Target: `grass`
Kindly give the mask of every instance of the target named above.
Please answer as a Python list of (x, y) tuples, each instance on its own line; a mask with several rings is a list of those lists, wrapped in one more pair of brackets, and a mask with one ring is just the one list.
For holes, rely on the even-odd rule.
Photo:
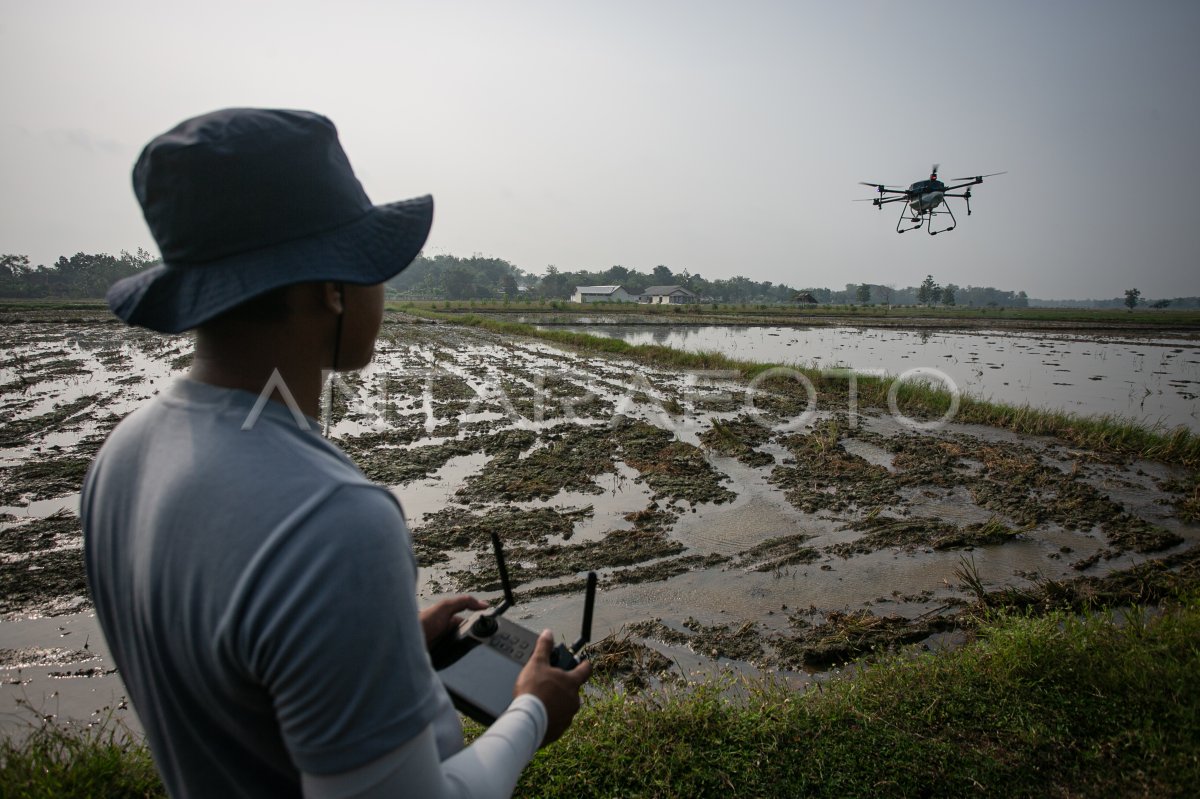
[[(1180, 465), (1193, 469), (1200, 468), (1200, 436), (1182, 427), (1170, 429), (1142, 425), (1130, 420), (1106, 415), (1086, 416), (1060, 411), (993, 403), (963, 395), (954, 422), (982, 424), (1028, 435), (1051, 436), (1073, 446), (1129, 457), (1141, 457)], [(418, 315), (481, 328), (503, 335), (531, 337), (579, 351), (605, 353), (664, 368), (683, 370), (723, 370), (737, 374), (742, 379), (749, 381), (781, 365), (737, 360), (718, 353), (705, 352), (695, 353), (658, 345), (634, 345), (615, 338), (539, 327), (472, 314), (446, 314), (422, 310)], [(951, 395), (939, 386), (912, 381), (901, 384), (896, 393), (897, 408), (907, 416), (937, 419), (946, 414), (952, 403)], [(844, 373), (789, 366), (785, 368), (801, 372), (813, 383), (819, 395), (831, 397), (835, 407), (844, 408), (849, 382)], [(890, 379), (858, 376), (855, 383), (860, 407), (886, 408)], [(790, 378), (767, 378), (762, 385), (796, 386)]]
[(167, 796), (145, 743), (111, 717), (96, 725), (63, 724), (30, 711), (37, 720), (24, 737), (10, 737), (0, 742), (0, 799), (60, 799), (64, 797), (109, 797), (113, 799)]
[(731, 700), (721, 686), (706, 684), (644, 700), (613, 693), (585, 707), (569, 737), (538, 756), (521, 780), (517, 796), (799, 797), (1032, 796), (1186, 796), (1200, 783), (1200, 689), (1193, 678), (1200, 666), (1200, 605), (1193, 603), (1147, 621), (1135, 612), (1121, 625), (1110, 616), (997, 616), (983, 626), (978, 643), (946, 654), (889, 658), (801, 697), (773, 683), (749, 685), (743, 699)]
[[(1188, 796), (1200, 781), (1200, 618), (1200, 601), (1188, 598), (1156, 614), (1039, 615), (997, 614), (981, 623), (975, 643), (944, 653), (889, 656), (802, 694), (768, 681), (710, 682), (634, 696), (607, 689), (589, 700), (564, 739), (538, 754), (518, 784), (517, 797), (723, 797), (1033, 797)], [(144, 748), (102, 729), (61, 729), (46, 723), (22, 742), (5, 742), (0, 750), (0, 797), (122, 797), (163, 795)]]

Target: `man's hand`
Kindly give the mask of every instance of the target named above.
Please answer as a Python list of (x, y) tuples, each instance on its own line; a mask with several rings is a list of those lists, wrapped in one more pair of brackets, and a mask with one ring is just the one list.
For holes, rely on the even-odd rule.
[(419, 612), (419, 619), (422, 626), (427, 648), (442, 635), (456, 627), (462, 620), (455, 615), (464, 610), (480, 610), (488, 607), (487, 603), (468, 595), (461, 595), (456, 597), (442, 600)]
[(539, 698), (546, 708), (548, 720), (547, 732), (541, 745), (547, 745), (558, 739), (569, 726), (580, 705), (580, 691), (583, 684), (591, 676), (592, 666), (586, 659), (569, 672), (550, 665), (550, 656), (554, 646), (552, 633), (548, 630), (542, 630), (529, 661), (519, 675), (514, 688), (514, 697), (528, 692)]

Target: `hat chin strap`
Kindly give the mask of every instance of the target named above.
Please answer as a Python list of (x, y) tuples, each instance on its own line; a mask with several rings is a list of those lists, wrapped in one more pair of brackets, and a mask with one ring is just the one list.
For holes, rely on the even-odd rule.
[(343, 305), (342, 311), (338, 315), (335, 328), (335, 332), (332, 365), (332, 372), (337, 373), (340, 351), (340, 344), (342, 336), (343, 323), (345, 315), (345, 309), (343, 288), (343, 284), (337, 283), (337, 289), (339, 297), (342, 301)]

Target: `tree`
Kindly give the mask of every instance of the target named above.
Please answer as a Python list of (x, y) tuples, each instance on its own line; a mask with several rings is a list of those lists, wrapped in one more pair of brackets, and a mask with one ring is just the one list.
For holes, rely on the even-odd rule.
[(652, 276), (657, 285), (672, 285), (674, 282), (674, 276), (671, 270), (666, 265), (658, 265), (653, 269)]
[(551, 267), (547, 269), (547, 273), (541, 280), (539, 284), (539, 292), (542, 297), (549, 299), (567, 299), (572, 296), (576, 283), (570, 274), (559, 272), (556, 268)]
[(443, 282), (446, 295), (449, 299), (466, 299), (475, 298), (479, 292), (475, 280), (475, 276), (471, 271), (460, 265), (454, 265), (444, 271)]
[(620, 265), (614, 265), (607, 270), (603, 275), (602, 285), (624, 285), (629, 281), (630, 269)]
[(1131, 312), (1137, 305), (1140, 299), (1140, 290), (1136, 288), (1126, 289), (1124, 303)]
[(869, 303), (871, 298), (871, 285), (864, 283), (858, 286), (856, 290), (856, 296), (859, 302), (864, 305)]
[(931, 275), (927, 275), (917, 292), (917, 298), (919, 303), (927, 306), (936, 301), (940, 296), (940, 288)]
[(501, 280), (501, 287), (505, 298), (511, 300), (516, 298), (519, 293), (519, 288), (516, 279), (512, 274), (505, 274)]
[(941, 297), (942, 304), (946, 306), (954, 306), (956, 301), (956, 293), (957, 287), (953, 284), (948, 284), (942, 288)]
[(1166, 299), (1160, 299), (1150, 304), (1150, 307), (1154, 309), (1164, 309), (1169, 306), (1171, 301)]

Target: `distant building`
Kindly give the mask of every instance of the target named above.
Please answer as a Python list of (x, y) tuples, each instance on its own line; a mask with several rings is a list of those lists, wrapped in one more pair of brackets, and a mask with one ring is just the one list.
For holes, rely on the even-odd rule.
[(577, 303), (612, 302), (635, 302), (635, 297), (627, 292), (621, 285), (613, 286), (577, 286), (571, 300)]
[(698, 302), (699, 298), (696, 294), (678, 285), (670, 286), (652, 286), (645, 289), (639, 294), (638, 302), (646, 304), (689, 304)]
[(797, 292), (792, 296), (792, 301), (798, 303), (813, 304), (817, 304), (820, 302), (809, 292)]

